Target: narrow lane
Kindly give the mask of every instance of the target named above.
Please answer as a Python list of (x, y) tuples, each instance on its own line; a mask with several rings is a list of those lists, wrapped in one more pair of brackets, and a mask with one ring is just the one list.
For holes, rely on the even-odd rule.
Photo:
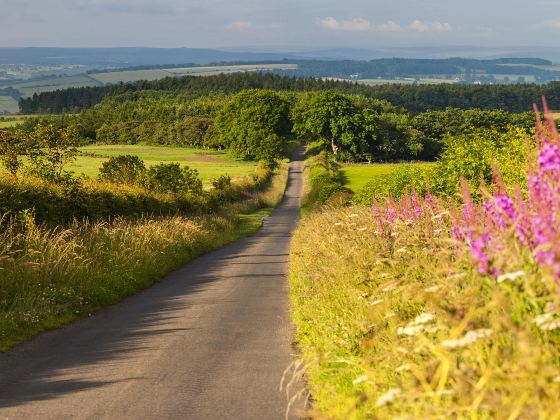
[(279, 387), (283, 373), (293, 360), (293, 331), (289, 313), (288, 285), (286, 277), (291, 236), (299, 217), (301, 182), (301, 160), (291, 162), (287, 191), (283, 201), (256, 235), (245, 238), (190, 262), (152, 287), (116, 305), (61, 329), (45, 333), (7, 353), (0, 355), (0, 418), (21, 419), (47, 418), (128, 419), (282, 419), (286, 413), (287, 399)]

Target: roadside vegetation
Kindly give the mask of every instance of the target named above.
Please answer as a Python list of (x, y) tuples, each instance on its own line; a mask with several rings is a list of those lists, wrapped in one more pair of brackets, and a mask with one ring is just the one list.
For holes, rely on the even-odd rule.
[(423, 168), (403, 164), (387, 176), (379, 175), (365, 194), (340, 203), (332, 199), (304, 218), (293, 239), (290, 278), (294, 317), (316, 414), (334, 418), (406, 417), (511, 418), (555, 418), (560, 410), (557, 396), (560, 391), (558, 288), (558, 190), (560, 183), (560, 141), (550, 114), (546, 125), (537, 127), (536, 142), (526, 142), (527, 137), (514, 129), (505, 132), (483, 131), (450, 137), (437, 164)]

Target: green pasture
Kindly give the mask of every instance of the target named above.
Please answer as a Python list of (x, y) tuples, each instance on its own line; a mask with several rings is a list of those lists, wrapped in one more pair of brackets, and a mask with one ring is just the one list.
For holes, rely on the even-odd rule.
[(110, 157), (121, 155), (134, 155), (143, 159), (148, 167), (154, 164), (176, 162), (197, 169), (205, 185), (209, 185), (210, 180), (225, 174), (233, 178), (246, 176), (254, 172), (257, 163), (237, 160), (230, 157), (224, 152), (190, 148), (135, 145), (93, 145), (80, 148), (81, 153), (76, 162), (67, 168), (77, 174), (84, 174), (92, 178), (96, 178), (103, 163)]
[[(352, 164), (350, 165), (345, 165), (340, 171), (343, 185), (354, 192), (357, 192), (361, 189), (372, 179), (378, 176), (390, 174), (392, 172), (402, 164)], [(430, 163), (419, 162), (414, 165), (426, 166), (431, 164)]]
[(99, 86), (103, 84), (86, 75), (79, 75), (77, 76), (68, 76), (53, 78), (33, 80), (23, 82), (15, 83), (10, 86), (20, 91), (23, 96), (27, 97), (31, 96), (35, 93), (39, 93), (64, 89), (78, 87)]

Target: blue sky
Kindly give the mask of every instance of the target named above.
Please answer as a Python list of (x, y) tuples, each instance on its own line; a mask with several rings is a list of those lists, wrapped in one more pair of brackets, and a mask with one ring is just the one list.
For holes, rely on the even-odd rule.
[(538, 45), (555, 46), (560, 35), (560, 0), (352, 0), (340, 1), (318, 0), (27, 0), (0, 0), (0, 46), (112, 47), (117, 46), (180, 47), (236, 47), (240, 46), (300, 48), (333, 47), (377, 47), (421, 45), (469, 45), (492, 46)]

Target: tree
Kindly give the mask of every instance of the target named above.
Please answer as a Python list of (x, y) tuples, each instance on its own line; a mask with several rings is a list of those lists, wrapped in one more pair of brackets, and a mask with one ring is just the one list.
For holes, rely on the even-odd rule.
[(39, 124), (30, 135), (31, 143), (28, 153), (32, 166), (31, 172), (41, 177), (57, 182), (61, 182), (70, 178), (70, 173), (63, 170), (66, 165), (74, 160), (79, 152), (77, 148), (78, 144), (78, 132), (75, 126), (70, 126), (66, 128), (58, 128), (53, 124)]
[(289, 117), (289, 104), (276, 93), (272, 91), (255, 89), (241, 92), (233, 96), (221, 112), (216, 121), (216, 127), (219, 133), (221, 140), (235, 156), (257, 160), (273, 160), (281, 157), (285, 147), (285, 142), (290, 133), (291, 125)]
[(25, 139), (25, 133), (21, 131), (0, 130), (0, 160), (6, 169), (11, 175), (16, 177), (22, 165), (22, 156), (24, 153), (26, 148)]
[(172, 193), (174, 194), (190, 192), (199, 195), (202, 191), (202, 183), (198, 176), (198, 171), (187, 166), (182, 168), (178, 163), (170, 163), (168, 164), (160, 164), (150, 167), (147, 173), (147, 188), (164, 193)]
[[(326, 148), (330, 148), (337, 159), (340, 151), (357, 155), (366, 147), (366, 137), (365, 128), (362, 123), (367, 119), (352, 102), (348, 96), (331, 91), (320, 91), (313, 94), (295, 106), (292, 111), (293, 131), (300, 138), (313, 141), (321, 141)], [(368, 127), (371, 120), (367, 115)]]
[(146, 172), (146, 168), (143, 161), (139, 157), (131, 155), (119, 155), (121, 156), (112, 157), (103, 163), (100, 170), (99, 179), (102, 180), (114, 183), (123, 184), (134, 184), (138, 182)]

